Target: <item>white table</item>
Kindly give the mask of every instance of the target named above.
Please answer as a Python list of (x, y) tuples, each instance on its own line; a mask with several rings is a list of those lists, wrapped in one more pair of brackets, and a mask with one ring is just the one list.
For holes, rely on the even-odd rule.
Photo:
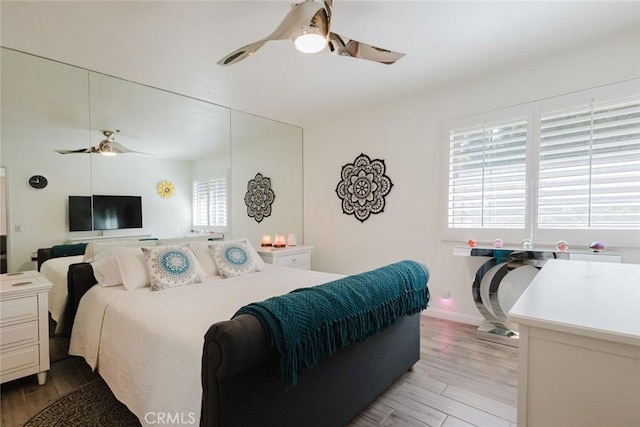
[(509, 245), (498, 248), (491, 246), (482, 245), (474, 247), (460, 246), (454, 248), (454, 256), (486, 257), (487, 261), (478, 268), (471, 287), (472, 296), (479, 312), (485, 319), (476, 332), (476, 336), (481, 339), (518, 347), (518, 326), (508, 319), (507, 313), (526, 288), (542, 266), (550, 259), (562, 259), (607, 262), (621, 262), (621, 255), (616, 252), (594, 252), (582, 249), (575, 249), (565, 252), (559, 252), (555, 247), (543, 246), (525, 249), (520, 246)]
[(257, 248), (257, 251), (264, 261), (267, 263), (293, 268), (297, 268), (301, 269), (310, 270), (311, 266), (311, 252), (313, 248), (312, 246), (289, 246), (284, 248), (264, 247)]
[(46, 381), (46, 373), (50, 367), (47, 298), (52, 284), (36, 271), (24, 271), (26, 272), (4, 274), (0, 275), (0, 384), (9, 381), (33, 374), (37, 374), (38, 384), (43, 385)]
[(555, 426), (640, 426), (640, 265), (558, 260), (549, 260), (509, 312), (510, 319), (518, 323), (520, 328), (518, 395), (518, 427)]

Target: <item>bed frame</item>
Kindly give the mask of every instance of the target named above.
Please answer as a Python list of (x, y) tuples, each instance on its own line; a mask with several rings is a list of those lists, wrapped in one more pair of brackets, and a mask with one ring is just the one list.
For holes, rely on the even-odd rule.
[(37, 251), (37, 270), (40, 271), (40, 269), (43, 263), (49, 259), (54, 258), (52, 246), (48, 248), (39, 248)]
[[(332, 356), (322, 359), (317, 366), (302, 373), (296, 386), (285, 390), (278, 376), (278, 353), (268, 347), (266, 333), (258, 319), (251, 315), (245, 314), (228, 321), (219, 322), (211, 326), (204, 338), (201, 375), (203, 392), (200, 427), (229, 427), (263, 425), (286, 427), (319, 427), (344, 426), (420, 359), (420, 323), (418, 314), (401, 318), (386, 329), (364, 341), (345, 347)], [(96, 283), (91, 265), (87, 263), (71, 264), (69, 271), (69, 294), (68, 313), (72, 322), (82, 295)]]
[[(49, 247), (47, 248), (39, 248), (37, 251), (37, 270), (40, 271), (42, 264), (46, 261), (53, 258), (65, 257), (67, 256), (82, 255), (79, 253), (69, 253), (57, 254), (53, 247)], [(84, 246), (82, 249), (84, 253)]]

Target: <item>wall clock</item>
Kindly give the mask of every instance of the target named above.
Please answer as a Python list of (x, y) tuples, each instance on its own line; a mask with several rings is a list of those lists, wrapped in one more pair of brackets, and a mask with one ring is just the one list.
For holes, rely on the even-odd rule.
[(48, 180), (43, 176), (39, 175), (34, 175), (29, 178), (28, 183), (32, 188), (37, 189), (41, 189), (45, 188), (48, 184)]

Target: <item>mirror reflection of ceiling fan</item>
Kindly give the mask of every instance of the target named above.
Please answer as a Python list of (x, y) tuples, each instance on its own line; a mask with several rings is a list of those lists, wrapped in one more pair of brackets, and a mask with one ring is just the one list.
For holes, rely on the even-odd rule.
[(152, 154), (131, 150), (127, 148), (115, 140), (115, 135), (121, 131), (118, 130), (103, 130), (102, 132), (105, 137), (98, 145), (93, 147), (74, 150), (54, 150), (61, 154), (94, 153), (98, 153), (107, 156), (115, 156), (119, 154), (131, 153), (147, 155), (151, 155)]
[(404, 56), (404, 54), (377, 47), (351, 39), (329, 31), (332, 12), (332, 0), (326, 0), (322, 2), (311, 0), (307, 0), (301, 3), (293, 5), (292, 9), (285, 17), (278, 27), (269, 35), (265, 38), (237, 49), (220, 60), (217, 65), (227, 66), (234, 64), (252, 55), (268, 41), (292, 39), (297, 50), (306, 53), (316, 53), (326, 49), (333, 54), (363, 59), (386, 64), (392, 64)]

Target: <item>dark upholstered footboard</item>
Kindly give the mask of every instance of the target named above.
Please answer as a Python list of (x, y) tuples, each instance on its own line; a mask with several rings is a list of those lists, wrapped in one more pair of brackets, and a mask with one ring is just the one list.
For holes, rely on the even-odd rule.
[(277, 376), (278, 366), (278, 353), (268, 347), (266, 335), (258, 319), (250, 315), (241, 315), (232, 320), (218, 323), (211, 327), (205, 337), (202, 372), (203, 398), (201, 426), (214, 427), (266, 426), (317, 427), (344, 426), (406, 371), (419, 360), (420, 327), (418, 315), (401, 318), (382, 332), (364, 341), (342, 349), (332, 356), (321, 360), (318, 366), (303, 372), (297, 385), (286, 391)]
[(82, 296), (92, 287), (97, 283), (93, 272), (93, 268), (90, 263), (83, 262), (70, 265), (67, 275), (67, 285), (68, 295), (67, 304), (65, 312), (65, 333), (71, 334), (72, 327), (74, 322), (76, 313)]

